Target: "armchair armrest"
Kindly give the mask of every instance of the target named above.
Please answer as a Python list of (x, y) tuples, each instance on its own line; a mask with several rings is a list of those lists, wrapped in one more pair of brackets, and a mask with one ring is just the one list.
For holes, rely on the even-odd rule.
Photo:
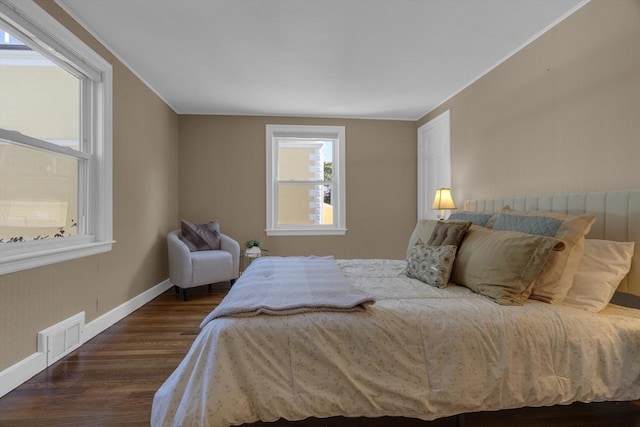
[(230, 237), (220, 232), (221, 236), (221, 250), (231, 253), (233, 262), (233, 270), (235, 278), (239, 277), (240, 249), (239, 243)]
[(169, 271), (171, 283), (180, 287), (185, 287), (191, 283), (193, 275), (190, 251), (186, 244), (180, 240), (179, 235), (180, 232), (176, 230), (167, 234), (167, 240), (169, 256)]

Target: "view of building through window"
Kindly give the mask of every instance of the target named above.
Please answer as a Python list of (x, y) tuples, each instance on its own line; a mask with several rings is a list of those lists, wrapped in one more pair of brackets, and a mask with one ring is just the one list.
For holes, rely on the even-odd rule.
[(334, 141), (330, 140), (307, 139), (301, 138), (279, 138), (277, 142), (278, 146), (278, 225), (334, 224), (332, 193), (333, 183), (332, 157)]
[[(69, 236), (76, 234), (78, 218), (78, 178), (81, 160), (73, 156), (68, 156), (59, 150), (48, 150), (52, 145), (80, 150), (80, 107), (81, 85), (80, 79), (36, 51), (31, 49), (10, 32), (0, 28), (0, 128), (3, 132), (0, 139), (0, 242), (18, 241)], [(35, 144), (21, 144), (26, 139)]]

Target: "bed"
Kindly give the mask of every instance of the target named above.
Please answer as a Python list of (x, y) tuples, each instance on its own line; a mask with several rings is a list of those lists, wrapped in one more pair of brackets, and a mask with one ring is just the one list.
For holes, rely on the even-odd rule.
[[(468, 412), (598, 401), (624, 401), (640, 399), (640, 310), (611, 304), (596, 312), (573, 306), (526, 298), (518, 305), (495, 303), (497, 299), (451, 283), (445, 287), (430, 286), (406, 275), (406, 260), (325, 260), (334, 264), (354, 294), (354, 310), (314, 307), (307, 311), (294, 304), (283, 307), (294, 312), (236, 316), (231, 312), (208, 316), (189, 353), (154, 396), (151, 423), (155, 426), (230, 426), (257, 421), (296, 420), (336, 416), (355, 417), (401, 416), (429, 420)], [(522, 211), (543, 210), (575, 215), (593, 211), (595, 218), (587, 237), (595, 240), (630, 241), (640, 244), (640, 189), (543, 197), (465, 202), (466, 215), (502, 212), (505, 204)], [(634, 303), (640, 294), (640, 255), (636, 252), (613, 300)], [(267, 256), (247, 269), (272, 268), (280, 261)], [(229, 294), (248, 292), (249, 280), (240, 279)], [(475, 224), (464, 234), (484, 237), (490, 233)], [(455, 262), (465, 257), (462, 248), (470, 244), (462, 240)], [(504, 236), (510, 232), (494, 231), (492, 235)], [(559, 252), (557, 243), (547, 253)], [(450, 277), (460, 277), (461, 266)], [(546, 242), (553, 237), (537, 239)]]

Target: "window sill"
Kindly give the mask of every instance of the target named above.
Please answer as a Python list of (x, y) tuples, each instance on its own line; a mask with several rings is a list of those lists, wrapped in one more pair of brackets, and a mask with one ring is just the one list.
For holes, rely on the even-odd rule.
[(267, 236), (302, 236), (325, 235), (345, 235), (347, 230), (343, 228), (320, 229), (296, 228), (279, 228), (275, 229), (265, 229)]
[[(0, 275), (1, 275), (70, 260), (111, 251), (114, 241), (107, 241), (105, 242), (75, 243), (64, 246), (51, 248), (47, 247), (16, 253), (15, 248), (10, 248), (6, 247), (0, 248)], [(19, 245), (28, 244), (29, 242), (22, 243), (8, 243), (3, 245)]]

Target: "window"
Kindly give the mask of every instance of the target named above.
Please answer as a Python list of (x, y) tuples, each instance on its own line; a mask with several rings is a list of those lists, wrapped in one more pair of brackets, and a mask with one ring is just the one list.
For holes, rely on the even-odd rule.
[(346, 231), (344, 161), (345, 163), (345, 128), (340, 126), (314, 126), (266, 125), (267, 164), (267, 235), (344, 235)]
[(111, 66), (32, 1), (0, 0), (0, 274), (12, 272), (108, 251), (112, 246), (111, 155)]

